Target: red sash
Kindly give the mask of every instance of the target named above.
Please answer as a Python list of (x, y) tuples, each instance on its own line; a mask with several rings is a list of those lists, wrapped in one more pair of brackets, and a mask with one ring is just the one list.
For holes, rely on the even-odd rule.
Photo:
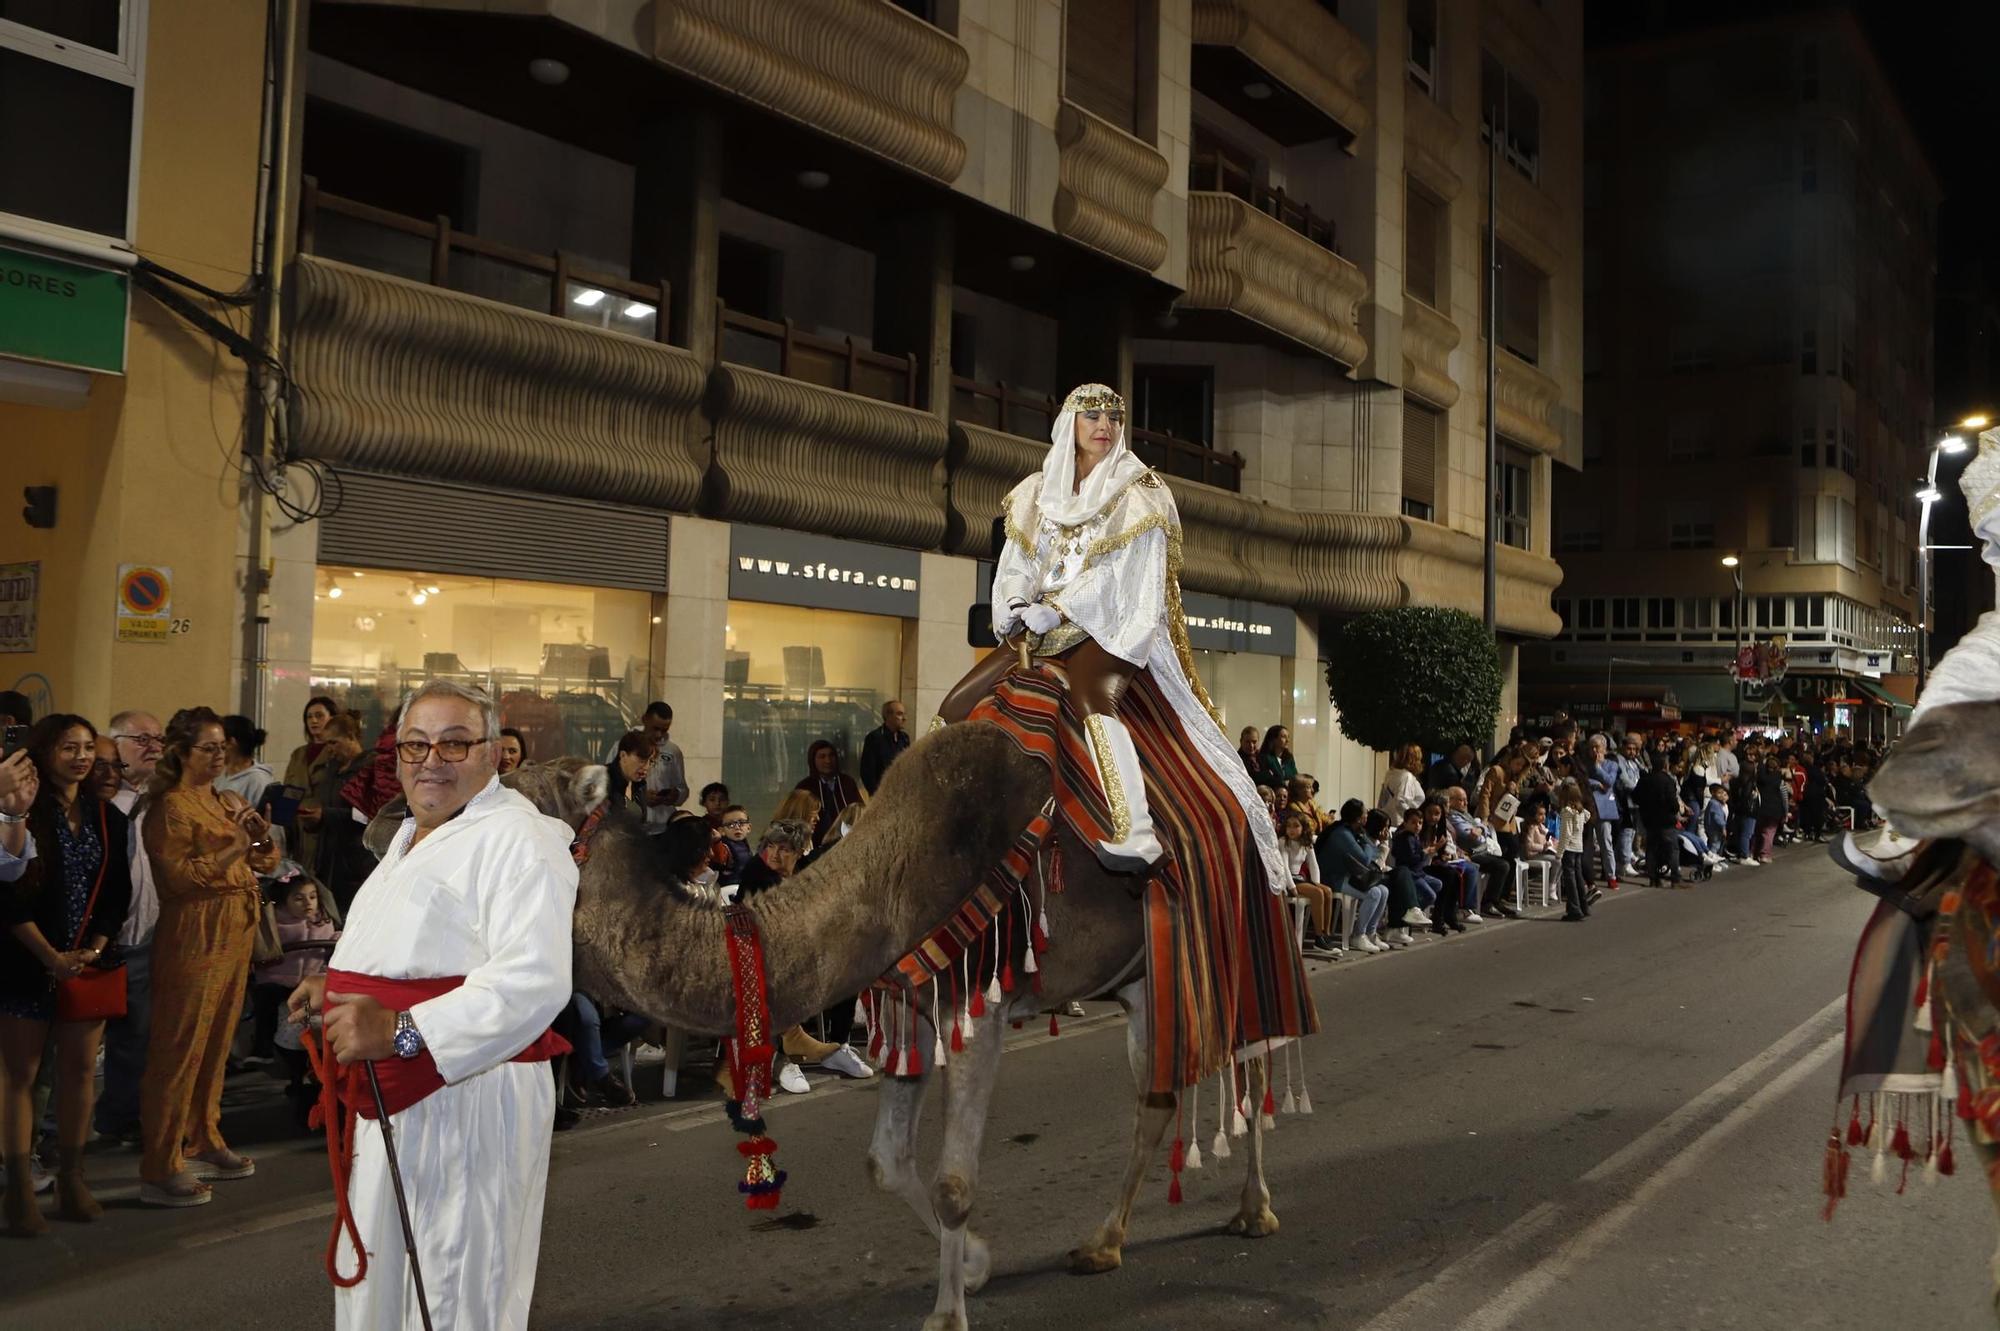
[[(339, 970), (328, 970), (326, 992), (367, 996), (395, 1011), (403, 1011), (462, 986), (465, 976), (394, 980)], [(385, 1107), (393, 1115), (423, 1100), (446, 1085), (428, 1048), (412, 1058), (387, 1058), (374, 1063)], [(338, 1068), (336, 1091), (343, 1104), (353, 1112), (371, 1120), (379, 1116), (364, 1064), (357, 1063)], [(571, 1051), (570, 1043), (552, 1030), (546, 1030), (509, 1062), (542, 1062)]]

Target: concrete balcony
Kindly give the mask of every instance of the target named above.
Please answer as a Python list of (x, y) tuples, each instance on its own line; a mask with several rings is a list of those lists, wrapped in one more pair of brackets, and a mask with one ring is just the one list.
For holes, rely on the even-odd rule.
[(947, 449), (947, 427), (940, 418), (924, 411), (745, 366), (723, 362), (711, 372), (706, 406), (714, 425), (714, 455), (704, 494), (703, 512), (717, 518), (921, 549), (937, 549), (947, 532), (943, 464)]
[(484, 298), (307, 255), (298, 256), (290, 271), (287, 318), (291, 440), (297, 454), (360, 470), (453, 480), (644, 507), (690, 511), (699, 497), (706, 454), (696, 416), (708, 372), (696, 358), (680, 348), (601, 330)]
[[(1404, 597), (1399, 603), (1456, 607), (1477, 613), (1483, 602), (1483, 540), (1478, 536), (1419, 519), (1397, 518), (1405, 532), (1396, 560), (1396, 573)], [(1562, 581), (1562, 569), (1553, 559), (1505, 544), (1497, 546), (1496, 624), (1501, 631), (1527, 637), (1548, 638), (1560, 631), (1561, 621), (1550, 605), (1551, 592)]]
[(1563, 439), (1556, 423), (1561, 390), (1552, 378), (1503, 349), (1497, 355), (1498, 373), (1496, 421), (1499, 433), (1526, 447), (1553, 455), (1561, 454)]
[(1053, 215), (1056, 232), (1148, 273), (1159, 267), (1168, 254), (1168, 238), (1153, 225), (1153, 206), (1170, 172), (1167, 159), (1148, 145), (1089, 112), (1066, 101), (1059, 108), (1057, 125), (1058, 183)]
[(1180, 303), (1183, 308), (1227, 310), (1351, 368), (1368, 353), (1358, 325), (1357, 308), (1367, 294), (1366, 278), (1353, 264), (1232, 194), (1194, 190), (1188, 198), (1189, 256), (1188, 290)]
[(1560, 209), (1541, 187), (1509, 164), (1503, 163), (1498, 170), (1498, 227), (1501, 240), (1546, 274), (1555, 274), (1562, 270), (1563, 256), (1567, 249), (1562, 232)]
[(815, 0), (811, 3), (745, 3), (741, 0), (656, 0), (652, 5), (651, 55), (661, 63), (730, 94), (759, 105), (891, 161), (949, 183), (964, 167), (968, 148), (953, 130), (954, 99), (969, 70), (969, 54), (956, 40), (885, 0)]
[(1450, 113), (1421, 89), (1404, 81), (1405, 130), (1405, 162), (1409, 173), (1445, 202), (1454, 201), (1463, 186), (1458, 163), (1461, 126)]
[(948, 516), (944, 547), (948, 552), (984, 558), (991, 557), (991, 524), (1002, 515), (1006, 494), (1021, 480), (1039, 470), (1047, 448), (1045, 443), (959, 419), (951, 424), (947, 463)]
[(1461, 340), (1461, 333), (1453, 321), (1417, 298), (1406, 295), (1403, 307), (1402, 352), (1405, 389), (1440, 408), (1448, 408), (1456, 403), (1461, 390), (1449, 371), (1449, 357)]
[[(1368, 46), (1316, 0), (1194, 0), (1191, 18), (1196, 86), (1287, 145), (1332, 136), (1350, 142), (1368, 129), (1373, 120), (1362, 94), (1372, 62)], [(1244, 92), (1245, 85), (1260, 81), (1277, 85), (1254, 99)], [(1230, 54), (1222, 61), (1211, 56), (1217, 48)]]

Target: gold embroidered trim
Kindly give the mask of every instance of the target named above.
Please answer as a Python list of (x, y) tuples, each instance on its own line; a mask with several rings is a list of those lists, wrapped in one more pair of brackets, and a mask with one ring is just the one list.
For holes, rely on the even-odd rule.
[(1180, 527), (1174, 526), (1168, 528), (1168, 543), (1166, 577), (1166, 605), (1170, 640), (1179, 663), (1196, 700), (1220, 729), (1222, 717), (1206, 691), (1197, 671), (1188, 634), (1180, 584), (1184, 555)]
[(1074, 388), (1066, 399), (1063, 408), (1064, 412), (1080, 412), (1096, 410), (1115, 410), (1121, 412), (1125, 411), (1125, 400), (1114, 388), (1098, 383), (1087, 383)]
[(1030, 535), (1019, 525), (1011, 505), (1005, 515), (1005, 534), (1030, 561), (1036, 560), (1038, 556), (1034, 541)]
[(1102, 556), (1125, 548), (1150, 531), (1164, 529), (1179, 531), (1170, 521), (1164, 512), (1154, 512), (1147, 515), (1124, 530), (1114, 535), (1101, 538), (1091, 543), (1086, 552), (1086, 561), (1093, 561)]
[(1113, 842), (1122, 844), (1131, 837), (1131, 814), (1125, 790), (1112, 752), (1106, 716), (1093, 714), (1085, 718), (1085, 726), (1112, 817)]
[(1072, 622), (1066, 620), (1045, 634), (1034, 638), (1031, 644), (1032, 654), (1039, 657), (1059, 656), (1077, 646), (1089, 637), (1088, 632)]

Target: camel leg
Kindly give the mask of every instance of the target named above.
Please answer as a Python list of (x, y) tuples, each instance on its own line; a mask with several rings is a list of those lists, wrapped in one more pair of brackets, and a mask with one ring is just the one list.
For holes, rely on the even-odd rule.
[(1261, 1110), (1269, 1078), (1269, 1055), (1246, 1060), (1244, 1064), (1251, 1110), (1248, 1117), (1250, 1128), (1246, 1179), (1239, 1212), (1226, 1227), (1228, 1233), (1253, 1237), (1265, 1237), (1277, 1232), (1280, 1223), (1269, 1207), (1269, 1193), (1263, 1176)]
[(880, 1083), (875, 1131), (868, 1154), (868, 1166), (877, 1188), (904, 1198), (935, 1238), (939, 1227), (931, 1202), (917, 1171), (916, 1150), (928, 1070), (924, 1076), (915, 1078), (882, 1077)]
[(1139, 1096), (1132, 1149), (1117, 1201), (1107, 1219), (1089, 1239), (1068, 1254), (1071, 1271), (1086, 1274), (1115, 1270), (1120, 1266), (1132, 1208), (1155, 1150), (1177, 1111), (1177, 1096), (1171, 1093), (1156, 1095), (1145, 1093), (1149, 1035), (1145, 1017), (1143, 977), (1118, 991), (1116, 996), (1128, 1015), (1128, 1055)]
[[(1983, 1168), (1996, 1209), (2000, 1212), (2000, 1144), (1981, 1142), (1976, 1133), (1968, 1131), (1963, 1138), (1973, 1146)], [(1992, 1307), (1996, 1322), (2000, 1325), (2000, 1245), (1996, 1245), (1991, 1271), (1992, 1281)]]
[(966, 1229), (977, 1183), (980, 1150), (1003, 1042), (1004, 1026), (1000, 1010), (992, 1010), (976, 1024), (972, 1040), (945, 1068), (945, 1122), (942, 1152), (930, 1199), (940, 1239), (939, 1287), (934, 1311), (924, 1324), (924, 1331), (966, 1331), (965, 1295), (982, 1287), (990, 1273), (990, 1253), (986, 1242)]

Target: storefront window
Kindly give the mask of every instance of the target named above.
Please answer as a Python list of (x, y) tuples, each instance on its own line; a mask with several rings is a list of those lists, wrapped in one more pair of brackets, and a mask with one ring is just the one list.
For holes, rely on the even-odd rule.
[(450, 678), (485, 688), (500, 700), (503, 724), (523, 730), (530, 760), (572, 755), (601, 760), (624, 731), (635, 726), (647, 702), (653, 597), (650, 593), (392, 570), (320, 566), (315, 594), (312, 687), (362, 715), (364, 733), (372, 739), (406, 693), (429, 678)]
[(1221, 718), (1225, 735), (1234, 745), (1244, 727), (1255, 726), (1260, 732), (1281, 720), (1285, 701), (1281, 679), (1281, 659), (1271, 655), (1197, 650), (1193, 652), (1198, 673)]
[(768, 820), (785, 794), (807, 775), (806, 750), (816, 740), (827, 739), (837, 747), (846, 772), (857, 773), (862, 740), (880, 723), (880, 706), (897, 695), (902, 672), (904, 622), (901, 618), (731, 600), (726, 635), (722, 779), (755, 820)]

